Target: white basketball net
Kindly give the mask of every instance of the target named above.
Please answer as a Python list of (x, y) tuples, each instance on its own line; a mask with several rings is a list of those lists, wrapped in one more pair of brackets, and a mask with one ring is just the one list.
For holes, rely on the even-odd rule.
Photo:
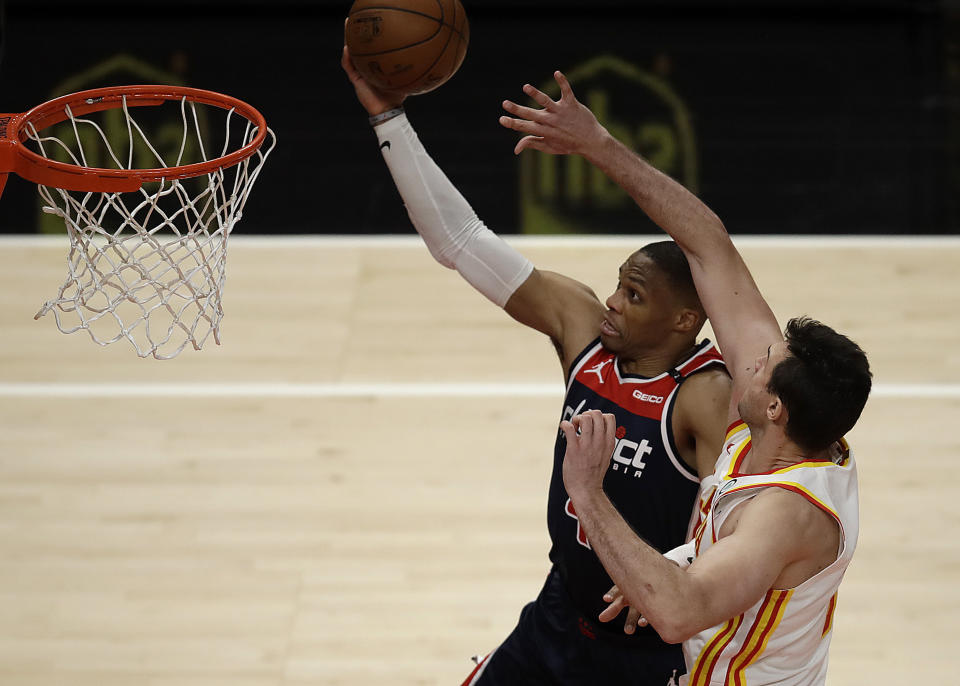
[[(76, 192), (39, 185), (45, 212), (63, 217), (71, 243), (67, 278), (56, 297), (43, 305), (35, 319), (53, 311), (58, 328), (66, 334), (85, 329), (94, 341), (104, 346), (126, 338), (143, 358), (172, 359), (189, 344), (198, 351), (211, 334), (218, 345), (225, 277), (227, 242), (266, 159), (276, 142), (272, 131), (268, 131), (268, 138), (257, 152), (239, 164), (200, 177), (147, 183), (138, 191), (127, 193)], [(173, 140), (168, 120), (165, 131), (168, 155), (161, 154), (132, 115), (124, 97), (123, 109), (97, 119), (74, 117), (67, 107), (68, 119), (53, 133), (28, 128), (28, 135), (43, 156), (85, 166), (127, 169), (180, 166), (222, 157), (250, 142), (258, 133), (255, 125), (234, 111), (204, 106), (185, 99), (166, 104), (180, 107), (179, 141)], [(224, 139), (220, 153), (208, 157), (201, 130), (208, 125)], [(122, 121), (127, 133), (117, 138), (117, 124)], [(224, 120), (222, 127), (209, 122), (216, 117)]]

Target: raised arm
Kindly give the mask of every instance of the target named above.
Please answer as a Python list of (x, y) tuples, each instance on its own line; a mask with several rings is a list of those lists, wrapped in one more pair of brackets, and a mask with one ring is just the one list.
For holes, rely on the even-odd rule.
[(612, 180), (626, 190), (645, 213), (675, 240), (687, 255), (694, 281), (734, 381), (732, 403), (733, 410), (744, 386), (753, 373), (755, 360), (766, 352), (771, 344), (783, 340), (779, 325), (719, 218), (701, 201), (680, 184), (659, 171), (610, 135), (589, 109), (577, 100), (569, 83), (562, 73), (555, 72), (562, 96), (556, 101), (527, 83), (522, 90), (543, 109), (525, 107), (506, 100), (502, 107), (514, 117), (500, 117), (501, 125), (527, 135), (516, 145), (515, 154), (530, 149), (552, 154), (579, 154), (600, 169)]
[(598, 335), (605, 308), (593, 292), (583, 284), (558, 274), (535, 269), (532, 263), (487, 228), (466, 200), (427, 153), (402, 109), (403, 97), (377, 91), (364, 81), (351, 62), (348, 50), (344, 48), (342, 66), (354, 87), (359, 100), (370, 116), (383, 155), (413, 224), (431, 253), (440, 264), (457, 271), (475, 288), (518, 321), (549, 336), (558, 350), (564, 370), (568, 369), (575, 356)]

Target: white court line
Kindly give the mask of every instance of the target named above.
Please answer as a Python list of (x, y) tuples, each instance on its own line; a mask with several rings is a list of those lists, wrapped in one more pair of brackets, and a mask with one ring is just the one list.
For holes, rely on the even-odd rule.
[[(253, 382), (249, 383), (123, 383), (0, 383), (0, 397), (107, 398), (150, 397), (217, 397), (342, 398), (374, 397), (378, 398), (413, 397), (429, 398), (460, 397), (553, 397), (559, 399), (563, 396), (564, 386), (559, 383), (290, 383)], [(960, 384), (875, 384), (871, 396), (875, 398), (950, 399), (960, 398)]]
[[(892, 236), (886, 235), (744, 235), (732, 237), (738, 247), (757, 249), (790, 247), (805, 248), (937, 248), (960, 249), (960, 236), (952, 235)], [(284, 235), (278, 236), (246, 235), (241, 232), (230, 237), (230, 244), (236, 247), (277, 248), (381, 248), (424, 249), (421, 239), (416, 234), (356, 235)], [(507, 242), (520, 248), (618, 248), (631, 250), (653, 241), (663, 240), (667, 237), (662, 234), (628, 235), (536, 235), (502, 234)], [(9, 247), (48, 248), (69, 246), (65, 235), (20, 235), (0, 235), (0, 246)], [(408, 227), (397, 227), (402, 231), (408, 231)]]

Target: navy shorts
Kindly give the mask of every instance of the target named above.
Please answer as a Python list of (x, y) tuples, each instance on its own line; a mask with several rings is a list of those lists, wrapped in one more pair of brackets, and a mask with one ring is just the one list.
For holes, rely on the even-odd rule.
[[(502, 644), (475, 670), (464, 686), (610, 686), (666, 686), (671, 679), (685, 673), (685, 669), (681, 646), (665, 644), (654, 636), (632, 637), (603, 630), (590, 619), (583, 617), (572, 607), (558, 572), (552, 570), (539, 596), (523, 608), (517, 626)], [(622, 631), (622, 620), (618, 619), (616, 627)]]

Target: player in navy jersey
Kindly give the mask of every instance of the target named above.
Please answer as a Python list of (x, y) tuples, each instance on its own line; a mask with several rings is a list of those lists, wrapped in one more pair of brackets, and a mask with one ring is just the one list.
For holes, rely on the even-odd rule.
[(869, 395), (873, 378), (865, 352), (852, 340), (807, 316), (791, 319), (783, 332), (721, 221), (702, 201), (613, 137), (588, 108), (578, 101), (567, 78), (558, 70), (554, 75), (561, 94), (557, 101), (527, 83), (522, 90), (538, 107), (527, 107), (505, 100), (501, 125), (524, 134), (514, 150), (579, 155), (629, 193), (640, 208), (678, 243), (688, 258), (696, 288), (730, 364), (733, 391), (727, 417), (731, 423), (715, 473), (705, 478), (700, 521), (693, 540), (668, 554), (644, 542), (608, 491), (610, 450), (620, 445), (620, 416), (592, 409), (560, 424), (566, 443), (561, 475), (589, 540), (617, 585), (601, 618), (618, 617), (625, 604), (639, 609), (665, 639), (683, 643), (690, 673), (677, 680), (677, 685), (748, 684), (752, 686), (820, 686), (824, 685), (837, 590), (855, 549), (859, 529), (856, 463), (843, 435), (855, 426)]
[[(345, 48), (342, 64), (371, 120), (381, 150), (414, 225), (433, 256), (444, 266), (457, 269), (469, 283), (518, 321), (550, 337), (558, 353), (568, 388), (559, 421), (596, 409), (617, 416), (617, 443), (611, 456), (603, 488), (635, 531), (663, 553), (686, 541), (700, 476), (711, 474), (724, 437), (731, 382), (716, 347), (697, 338), (705, 319), (683, 251), (669, 240), (650, 244), (630, 255), (619, 268), (616, 289), (602, 302), (589, 287), (561, 274), (540, 270), (491, 232), (427, 154), (406, 117), (400, 97), (373, 90), (354, 69)], [(517, 626), (504, 642), (480, 663), (465, 683), (473, 685), (661, 685), (684, 668), (680, 647), (666, 644), (650, 628), (638, 628), (635, 610), (625, 610), (622, 624), (612, 627), (597, 621), (612, 583), (584, 535), (564, 487), (561, 472), (565, 444), (558, 429), (548, 503), (551, 569), (540, 595), (523, 609)]]

